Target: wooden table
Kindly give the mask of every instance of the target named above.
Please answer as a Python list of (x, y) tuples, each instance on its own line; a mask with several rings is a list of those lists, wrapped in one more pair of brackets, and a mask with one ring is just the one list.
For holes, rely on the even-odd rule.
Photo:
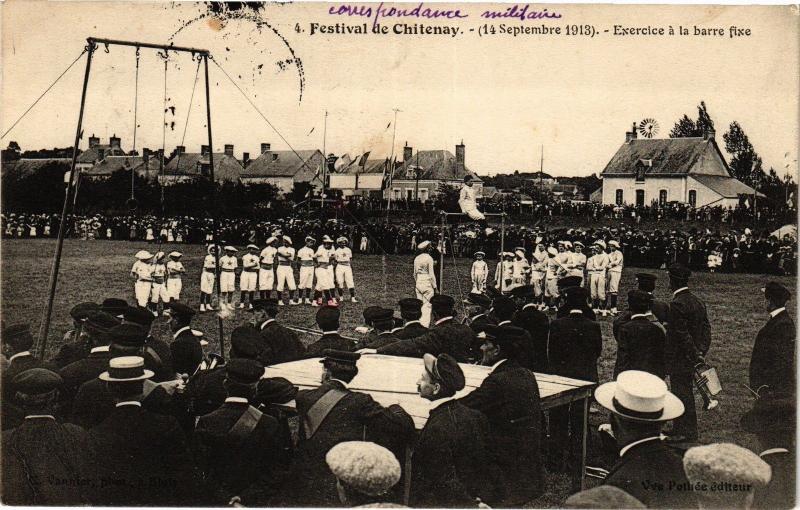
[[(374, 354), (362, 356), (358, 363), (359, 373), (349, 385), (349, 389), (369, 394), (379, 403), (385, 406), (398, 403), (412, 418), (418, 430), (424, 427), (431, 408), (438, 404), (420, 397), (417, 392), (417, 382), (425, 369), (421, 358), (400, 357)], [(579, 490), (583, 488), (587, 445), (586, 441), (589, 401), (596, 383), (547, 374), (535, 373), (541, 399), (542, 410), (581, 401), (583, 409), (581, 438), (582, 446), (581, 462), (572, 475), (574, 489)], [(315, 388), (321, 384), (322, 366), (318, 357), (266, 367), (265, 377), (283, 377), (302, 389)], [(463, 397), (479, 386), (491, 371), (490, 367), (461, 363), (467, 385), (455, 397)]]

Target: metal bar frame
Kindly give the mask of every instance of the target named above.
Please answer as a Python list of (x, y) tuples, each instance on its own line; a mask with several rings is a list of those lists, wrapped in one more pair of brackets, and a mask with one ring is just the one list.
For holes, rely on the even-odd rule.
[[(444, 250), (446, 249), (445, 236), (445, 230), (447, 226), (446, 220), (448, 216), (468, 216), (463, 213), (456, 213), (440, 211), (441, 223), (441, 231), (439, 237), (442, 249), (439, 250), (439, 275), (438, 288), (440, 293), (444, 292), (444, 280), (443, 276), (444, 264)], [(505, 247), (505, 219), (507, 215), (504, 211), (503, 213), (484, 213), (484, 216), (497, 216), (501, 217), (501, 247), (499, 260), (502, 269), (502, 253)], [(499, 290), (502, 294), (503, 288), (503, 280), (501, 277)], [(452, 248), (452, 240), (451, 245)]]
[[(210, 102), (210, 85), (208, 71), (209, 50), (197, 48), (148, 43), (139, 41), (129, 41), (101, 38), (87, 37), (87, 60), (82, 89), (79, 113), (66, 193), (60, 221), (56, 249), (50, 276), (49, 294), (47, 303), (39, 333), (37, 355), (43, 359), (46, 353), (54, 299), (57, 285), (67, 221), (70, 210), (71, 197), (76, 187), (76, 174), (75, 170), (82, 133), (82, 127), (92, 59), (99, 43), (107, 47), (111, 45), (143, 48), (190, 53), (194, 56), (198, 55), (203, 58), (205, 65), (206, 95), (208, 138), (210, 153), (209, 159), (212, 185), (215, 183), (214, 176)], [(213, 241), (217, 247), (216, 254), (216, 288), (218, 299), (220, 292), (219, 243), (216, 217), (218, 212), (217, 208), (216, 191), (212, 192), (212, 200), (215, 208), (212, 217)], [(225, 357), (223, 319), (219, 317), (219, 337), (221, 356)]]

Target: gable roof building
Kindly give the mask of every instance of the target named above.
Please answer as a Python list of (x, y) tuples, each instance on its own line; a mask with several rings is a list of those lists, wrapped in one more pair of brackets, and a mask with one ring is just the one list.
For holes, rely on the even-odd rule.
[(141, 156), (137, 155), (120, 156), (114, 155), (107, 156), (90, 168), (81, 171), (81, 175), (91, 179), (105, 179), (110, 177), (113, 173), (121, 170), (128, 171), (132, 169), (138, 176), (149, 180), (154, 179), (159, 175), (160, 166), (158, 153), (151, 153), (145, 148), (145, 154)]
[(481, 197), (482, 180), (465, 165), (465, 146), (463, 142), (455, 146), (455, 155), (446, 149), (418, 151), (414, 154), (412, 148), (405, 145), (403, 154), (404, 161), (394, 172), (390, 186), (384, 193), (387, 199), (390, 195), (394, 199), (412, 199), (426, 200), (437, 194), (440, 183), (459, 187), (466, 175), (472, 176), (477, 193)]
[(626, 132), (626, 140), (617, 151), (600, 174), (602, 180), (602, 203), (607, 204), (624, 204), (645, 206), (675, 201), (689, 204), (696, 207), (717, 206), (733, 207), (738, 205), (740, 196), (755, 194), (753, 189), (732, 177), (727, 163), (715, 139), (713, 129), (701, 137), (657, 139), (637, 139), (635, 123), (631, 132)]
[(317, 149), (273, 151), (268, 144), (262, 144), (262, 152), (260, 156), (248, 164), (242, 171), (240, 177), (242, 184), (268, 183), (277, 186), (282, 193), (290, 193), (296, 183), (308, 183), (316, 187), (322, 184), (315, 178), (325, 159), (321, 151)]
[[(181, 146), (176, 147), (176, 154), (165, 166), (163, 174), (159, 176), (159, 181), (164, 185), (205, 177), (210, 179), (210, 154), (208, 145), (202, 145), (200, 153), (185, 153), (185, 147)], [(213, 153), (214, 173), (215, 182), (237, 182), (244, 168), (241, 162), (233, 156), (233, 145), (225, 145), (225, 152)]]

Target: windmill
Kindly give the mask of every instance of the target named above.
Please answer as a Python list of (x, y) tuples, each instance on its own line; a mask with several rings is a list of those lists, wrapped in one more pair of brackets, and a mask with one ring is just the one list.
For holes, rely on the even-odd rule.
[(650, 118), (646, 118), (639, 123), (638, 128), (640, 135), (644, 137), (649, 139), (654, 137), (659, 131), (659, 126), (658, 122), (654, 119)]

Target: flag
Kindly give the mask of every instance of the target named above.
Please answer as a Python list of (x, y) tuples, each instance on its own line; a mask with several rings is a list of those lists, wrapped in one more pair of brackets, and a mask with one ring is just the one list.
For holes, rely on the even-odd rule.
[(391, 181), (393, 173), (393, 169), (390, 166), (390, 162), (388, 156), (384, 163), (384, 168), (382, 182), (381, 190), (385, 190), (391, 185)]
[(359, 160), (358, 166), (364, 168), (368, 159), (368, 157), (370, 153), (370, 151), (368, 151), (363, 154)]
[(352, 162), (352, 160), (348, 153), (335, 160), (337, 161), (334, 164), (334, 170), (338, 172), (339, 171), (346, 167), (349, 167)]

